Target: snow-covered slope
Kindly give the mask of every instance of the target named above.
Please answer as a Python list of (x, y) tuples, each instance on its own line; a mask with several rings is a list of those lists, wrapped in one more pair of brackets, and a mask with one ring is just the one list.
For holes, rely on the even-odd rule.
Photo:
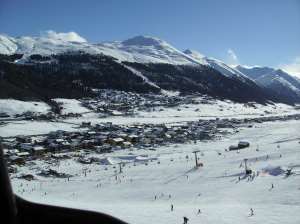
[(204, 56), (200, 53), (194, 50), (193, 50), (188, 49), (184, 51), (184, 53), (190, 56), (199, 62), (199, 63), (207, 65), (213, 68), (218, 71), (222, 74), (228, 77), (234, 77), (244, 82), (249, 81), (249, 78), (247, 77), (242, 73), (236, 69), (229, 66), (223, 62), (217, 59), (206, 57)]
[(193, 58), (185, 54), (168, 43), (160, 39), (154, 37), (144, 36), (137, 36), (121, 42), (109, 42), (95, 45), (106, 51), (102, 53), (109, 54), (121, 60), (126, 61), (144, 63), (158, 63), (181, 64), (198, 64), (199, 62)]
[[(102, 163), (83, 164), (79, 163), (73, 158), (60, 160), (59, 165), (38, 159), (20, 167), (17, 174), (13, 174), (12, 183), (15, 193), (23, 198), (37, 202), (92, 210), (113, 215), (129, 223), (140, 224), (158, 223), (162, 224), (181, 223), (184, 215), (189, 218), (188, 224), (197, 224), (201, 223), (212, 224), (252, 224), (256, 223), (273, 224), (277, 223), (294, 224), (300, 223), (300, 198), (299, 183), (300, 179), (299, 154), (299, 142), (300, 121), (295, 121), (258, 124), (251, 128), (243, 128), (235, 134), (227, 136), (218, 141), (202, 141), (195, 144), (186, 144), (157, 147), (155, 151), (141, 149), (132, 151), (122, 150), (107, 154), (90, 154), (89, 157), (99, 158)], [(62, 172), (73, 175), (68, 181), (64, 178), (43, 177), (37, 174), (43, 169), (50, 168)], [(242, 139), (246, 139), (251, 143), (250, 147), (236, 152), (225, 152), (224, 149)], [(244, 176), (245, 168), (242, 163), (247, 158), (248, 164), (255, 174), (253, 180)], [(199, 160), (205, 165), (198, 169), (194, 169), (195, 160), (192, 152), (200, 149)], [(15, 178), (23, 173), (35, 175), (36, 179), (31, 181)], [(118, 167), (114, 164), (120, 161), (124, 162), (123, 173), (118, 175)], [(293, 168), (293, 175), (287, 177), (284, 173), (287, 168)], [(254, 209), (254, 215), (250, 216), (250, 208)], [(171, 204), (175, 205), (174, 210), (170, 212)], [(84, 175), (83, 168), (88, 171)], [(197, 214), (200, 208), (202, 213)]]
[(70, 51), (82, 51), (93, 54), (102, 53), (116, 58), (123, 61), (146, 63), (158, 63), (181, 64), (198, 64), (198, 61), (178, 50), (166, 42), (157, 38), (145, 36), (137, 36), (129, 39), (122, 42), (118, 41), (101, 43), (97, 44), (89, 43), (85, 41), (71, 40), (62, 36), (59, 37), (47, 34), (39, 37), (21, 37), (15, 38), (4, 35), (0, 35), (0, 54), (11, 54), (18, 53), (25, 54), (25, 57), (33, 54), (50, 55)]

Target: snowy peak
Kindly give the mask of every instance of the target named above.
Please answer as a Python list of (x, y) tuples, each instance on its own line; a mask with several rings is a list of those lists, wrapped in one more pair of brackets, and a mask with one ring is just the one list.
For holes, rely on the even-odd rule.
[(196, 59), (203, 60), (203, 59), (205, 56), (198, 52), (199, 51), (188, 49), (187, 49), (184, 51), (182, 52), (185, 53), (185, 54), (190, 56)]
[(243, 66), (239, 65), (235, 67), (236, 69), (254, 80), (258, 80), (262, 78), (263, 77), (268, 77), (271, 81), (271, 79), (280, 78), (285, 80), (291, 83), (296, 86), (300, 89), (300, 82), (297, 78), (292, 76), (280, 69), (276, 69), (268, 67), (264, 67), (254, 66), (255, 67)]
[(194, 50), (188, 49), (184, 51), (185, 54), (196, 60), (201, 64), (209, 66), (218, 71), (225, 76), (238, 79), (241, 81), (245, 82), (250, 81), (247, 77), (245, 77), (242, 73), (235, 69), (231, 67), (222, 61), (212, 58), (207, 57), (196, 51)]
[(282, 95), (285, 95), (290, 98), (296, 98), (298, 102), (299, 100), (300, 102), (300, 81), (296, 78), (288, 74), (280, 69), (276, 69), (268, 67), (264, 67), (254, 66), (255, 67), (243, 66), (240, 65), (235, 68), (238, 70), (249, 77), (253, 79), (258, 84), (267, 88), (271, 89), (276, 92)]
[(81, 37), (80, 35), (75, 32), (62, 33), (58, 33), (50, 30), (51, 31), (48, 31), (44, 32), (43, 36), (49, 39), (56, 40), (58, 40), (66, 42), (72, 42), (77, 43), (75, 42), (82, 43), (87, 42), (85, 38)]
[(154, 46), (158, 47), (161, 46), (165, 46), (169, 45), (164, 41), (160, 39), (153, 37), (148, 36), (144, 36), (140, 35), (141, 36), (136, 36), (134, 37), (121, 42), (124, 46), (133, 46), (131, 45), (140, 46)]
[(257, 66), (245, 66), (239, 65), (234, 68), (243, 73), (254, 80), (263, 75), (274, 72), (274, 70), (273, 68)]
[(199, 63), (203, 65), (209, 65), (209, 64), (206, 59), (206, 57), (197, 51), (196, 50), (186, 49), (187, 50), (183, 51), (183, 53), (194, 59)]

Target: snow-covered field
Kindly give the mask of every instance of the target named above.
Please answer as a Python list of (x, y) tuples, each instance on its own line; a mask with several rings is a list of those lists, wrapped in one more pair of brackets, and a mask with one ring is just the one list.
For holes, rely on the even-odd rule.
[[(95, 113), (83, 106), (79, 100), (73, 99), (54, 99), (61, 104), (62, 110), (62, 114), (74, 113), (78, 113), (82, 115), (82, 117), (74, 118), (65, 118), (56, 122), (40, 121), (16, 121), (10, 122), (3, 126), (0, 126), (0, 136), (5, 137), (20, 135), (22, 134), (27, 135), (46, 134), (52, 131), (59, 130), (65, 130), (67, 131), (76, 130), (81, 123), (88, 121), (94, 124), (102, 122), (112, 122), (115, 124), (149, 123), (155, 124), (194, 121), (201, 119), (213, 119), (217, 117), (222, 118), (251, 118), (263, 116), (279, 116), (299, 113), (300, 112), (293, 107), (285, 104), (265, 105), (255, 104), (256, 108), (247, 106), (243, 104), (217, 100), (212, 101), (211, 104), (185, 104), (170, 108), (158, 107), (149, 111), (140, 111), (136, 110), (136, 114), (133, 116), (111, 116), (104, 118), (100, 118), (99, 114)], [(0, 112), (9, 112), (10, 115), (15, 115), (19, 111), (23, 112), (28, 111), (44, 113), (49, 112), (49, 106), (40, 102), (26, 102), (14, 100), (0, 100)]]
[(18, 100), (10, 99), (0, 99), (0, 113), (5, 113), (11, 116), (13, 116), (17, 114), (21, 114), (27, 112), (41, 113), (43, 114), (49, 112), (50, 108), (46, 103), (42, 102), (37, 102), (33, 101), (27, 102)]
[(78, 114), (90, 112), (90, 110), (82, 106), (80, 101), (75, 99), (69, 99), (57, 98), (53, 100), (57, 101), (56, 102), (61, 104), (61, 108), (62, 108), (61, 114), (76, 113), (80, 113)]
[[(159, 147), (154, 151), (137, 150), (133, 151), (118, 151), (110, 154), (92, 155), (100, 158), (109, 165), (92, 164), (84, 165), (77, 162), (73, 159), (62, 160), (59, 165), (52, 166), (42, 161), (36, 161), (36, 165), (22, 167), (20, 172), (36, 174), (43, 166), (75, 175), (69, 179), (47, 178), (36, 175), (37, 180), (29, 181), (13, 178), (12, 181), (15, 192), (24, 198), (39, 202), (106, 212), (131, 223), (183, 223), (183, 216), (189, 217), (189, 224), (198, 223), (267, 223), (300, 223), (300, 121), (291, 120), (283, 122), (271, 122), (259, 124), (255, 124), (253, 128), (244, 128), (237, 133), (217, 141)], [(260, 174), (252, 180), (243, 179), (244, 169), (240, 165), (244, 158), (248, 158), (250, 168)], [(251, 143), (251, 147), (235, 152), (225, 152), (224, 149), (242, 139), (246, 139)], [(194, 157), (192, 151), (201, 150), (199, 157), (204, 166), (194, 170)], [(119, 161), (127, 162), (121, 174), (118, 173), (118, 166), (112, 164)], [(284, 172), (288, 167), (293, 169), (294, 174), (286, 178)], [(254, 210), (254, 215), (250, 217), (250, 208)], [(175, 211), (169, 211), (172, 203)], [(237, 180), (240, 175), (241, 181)], [(201, 213), (197, 214), (199, 208)], [(259, 147), (259, 151), (255, 150)]]
[(74, 125), (67, 123), (57, 122), (35, 121), (13, 121), (15, 122), (10, 122), (8, 125), (0, 126), (0, 136), (4, 137), (8, 137), (20, 135), (34, 135), (47, 134), (52, 131), (63, 130), (68, 131), (72, 131), (79, 130), (77, 126), (78, 125)]

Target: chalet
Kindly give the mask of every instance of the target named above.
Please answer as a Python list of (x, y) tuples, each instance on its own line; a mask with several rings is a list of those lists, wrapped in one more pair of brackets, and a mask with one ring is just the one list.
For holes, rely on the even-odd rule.
[(123, 114), (123, 113), (119, 111), (113, 110), (114, 111), (110, 111), (110, 114), (113, 116), (122, 116)]
[(58, 138), (54, 140), (55, 143), (60, 144), (64, 142), (65, 140), (62, 138)]
[(60, 145), (54, 142), (53, 142), (49, 144), (49, 148), (52, 152), (54, 150), (58, 150), (62, 147)]
[(10, 149), (12, 150), (8, 150), (8, 154), (11, 155), (15, 155), (20, 152), (18, 149)]
[(33, 144), (29, 143), (21, 143), (19, 146), (20, 149), (24, 151), (27, 151), (32, 152), (33, 146)]
[(94, 140), (92, 139), (93, 140), (87, 139), (85, 141), (84, 139), (81, 143), (81, 146), (85, 148), (86, 147), (90, 147), (94, 146)]
[(16, 141), (20, 143), (31, 143), (31, 138), (27, 136), (20, 135), (16, 137)]
[(28, 152), (20, 152), (15, 154), (17, 155), (15, 156), (20, 157), (26, 157), (30, 156), (30, 153)]
[(119, 137), (117, 138), (112, 138), (107, 140), (108, 143), (112, 145), (121, 145), (124, 141), (124, 139)]
[(104, 144), (100, 146), (95, 146), (95, 149), (97, 153), (104, 153), (111, 152), (112, 148), (109, 144)]
[(106, 141), (107, 137), (108, 136), (102, 135), (98, 135), (94, 137), (95, 142), (99, 144), (100, 143), (104, 143)]
[(70, 143), (70, 148), (72, 149), (76, 149), (80, 147), (80, 140), (78, 139), (72, 139)]
[(173, 137), (169, 134), (165, 133), (164, 136), (166, 139), (171, 139)]
[(164, 141), (164, 139), (162, 138), (155, 138), (153, 141), (158, 144), (162, 144)]
[(57, 159), (67, 159), (71, 158), (68, 154), (64, 153), (55, 153), (51, 154), (51, 157)]
[(139, 138), (139, 136), (137, 135), (132, 134), (127, 136), (126, 135), (125, 139), (130, 142), (133, 143), (134, 143), (138, 142)]
[(82, 122), (81, 125), (82, 129), (83, 128), (91, 127), (91, 122)]
[(128, 148), (132, 147), (132, 143), (127, 141), (123, 141), (125, 142), (122, 142), (121, 146), (123, 147), (121, 148)]
[(62, 149), (70, 149), (71, 148), (71, 144), (67, 141), (64, 141), (60, 143), (60, 145)]
[(140, 139), (140, 143), (146, 145), (144, 144), (149, 144), (150, 146), (151, 142), (151, 139), (146, 137), (144, 137)]
[(11, 156), (9, 158), (12, 163), (21, 165), (25, 163), (25, 159), (22, 157), (15, 155)]
[(96, 135), (96, 132), (94, 131), (91, 131), (87, 132), (87, 134), (88, 136), (92, 136)]
[(33, 146), (32, 150), (35, 155), (39, 155), (43, 154), (46, 150), (44, 146)]

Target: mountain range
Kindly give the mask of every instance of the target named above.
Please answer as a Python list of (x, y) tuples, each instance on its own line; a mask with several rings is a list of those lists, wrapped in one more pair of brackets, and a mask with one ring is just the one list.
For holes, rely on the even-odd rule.
[(111, 88), (129, 91), (160, 93), (162, 90), (179, 91), (183, 94), (196, 92), (216, 97), (245, 102), (254, 101), (262, 103), (272, 102), (295, 103), (300, 102), (300, 80), (280, 70), (264, 67), (248, 67), (242, 66), (232, 67), (219, 60), (205, 56), (194, 50), (180, 51), (165, 41), (158, 38), (146, 36), (137, 36), (124, 41), (120, 41), (97, 43), (89, 43), (84, 38), (79, 38), (70, 40), (61, 36), (46, 35), (37, 37), (12, 37), (5, 35), (0, 35), (0, 88), (0, 98), (11, 98), (29, 99), (36, 98), (41, 99), (57, 97), (80, 97), (93, 95), (93, 89), (102, 88)]

